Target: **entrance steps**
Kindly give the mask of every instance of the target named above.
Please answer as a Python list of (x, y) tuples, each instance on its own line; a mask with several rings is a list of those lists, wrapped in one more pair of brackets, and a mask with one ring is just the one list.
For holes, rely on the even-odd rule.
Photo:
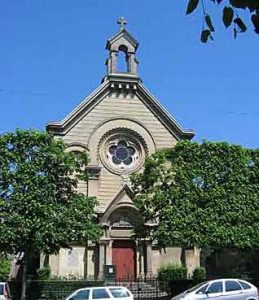
[(124, 280), (120, 281), (120, 280), (106, 282), (107, 285), (118, 285), (127, 287), (132, 293), (134, 295), (134, 299), (143, 299), (141, 300), (148, 299), (166, 299), (167, 295), (167, 293), (166, 292), (161, 290), (159, 286), (159, 283), (157, 279), (147, 279), (149, 280), (144, 280), (130, 281)]

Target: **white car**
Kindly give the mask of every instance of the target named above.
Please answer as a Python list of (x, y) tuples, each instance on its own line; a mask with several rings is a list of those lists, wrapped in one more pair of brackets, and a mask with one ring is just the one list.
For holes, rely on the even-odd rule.
[(91, 300), (95, 299), (104, 300), (108, 299), (125, 300), (134, 300), (132, 294), (127, 288), (119, 286), (108, 286), (106, 287), (92, 287), (79, 289), (74, 292), (65, 299), (68, 300)]
[(10, 294), (9, 287), (7, 282), (0, 282), (0, 300), (7, 300), (11, 299)]
[(257, 287), (248, 282), (244, 280), (238, 279), (219, 279), (215, 280), (204, 282), (176, 296), (170, 300), (194, 300), (198, 299), (219, 300), (259, 300), (259, 293)]

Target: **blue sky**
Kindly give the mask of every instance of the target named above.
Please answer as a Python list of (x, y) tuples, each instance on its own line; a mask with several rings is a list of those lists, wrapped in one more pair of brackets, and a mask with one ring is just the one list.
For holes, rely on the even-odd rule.
[(201, 11), (186, 17), (184, 13), (187, 1), (163, 0), (6, 0), (0, 0), (0, 108), (1, 112), (0, 133), (14, 130), (19, 127), (24, 129), (29, 128), (44, 130), (46, 123), (50, 121), (57, 121), (63, 118), (91, 92), (99, 85), (106, 70), (104, 64), (108, 54), (105, 48), (106, 40), (116, 33), (118, 29), (116, 22), (119, 16), (124, 16), (128, 21), (127, 29), (140, 43), (137, 55), (140, 62), (139, 73), (146, 86), (178, 121), (182, 127), (195, 129), (196, 135), (195, 140), (225, 141), (255, 148), (259, 148), (259, 36), (254, 34), (252, 28), (234, 41), (231, 30), (225, 30), (220, 21), (220, 10), (207, 0), (216, 29), (214, 42), (205, 45), (200, 43), (199, 39), (202, 23)]

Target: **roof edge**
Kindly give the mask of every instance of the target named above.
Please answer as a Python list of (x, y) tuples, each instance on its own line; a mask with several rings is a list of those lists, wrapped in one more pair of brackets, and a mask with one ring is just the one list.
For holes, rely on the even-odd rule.
[(171, 134), (175, 136), (177, 140), (183, 139), (187, 139), (191, 140), (195, 134), (193, 130), (184, 130), (178, 123), (171, 115), (159, 102), (143, 84), (139, 76), (128, 74), (123, 74), (117, 73), (115, 74), (110, 74), (105, 76), (102, 81), (102, 84), (96, 89), (86, 98), (70, 113), (62, 120), (59, 122), (49, 122), (46, 126), (46, 131), (51, 131), (58, 135), (62, 136), (66, 134), (66, 128), (70, 126), (74, 121), (77, 116), (83, 116), (98, 103), (108, 93), (107, 89), (111, 86), (112, 87), (117, 86), (130, 84), (140, 95), (141, 99), (144, 103), (154, 114), (170, 132)]

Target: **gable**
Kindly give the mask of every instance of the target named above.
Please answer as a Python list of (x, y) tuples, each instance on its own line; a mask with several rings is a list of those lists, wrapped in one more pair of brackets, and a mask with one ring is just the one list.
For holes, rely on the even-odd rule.
[(55, 134), (64, 136), (64, 140), (68, 143), (78, 142), (88, 146), (90, 136), (93, 131), (100, 124), (111, 118), (124, 118), (134, 120), (142, 124), (152, 135), (156, 148), (172, 147), (178, 139), (191, 139), (194, 134), (192, 131), (184, 131), (181, 127), (158, 102), (139, 80), (126, 80), (120, 83), (114, 78), (108, 78), (102, 85), (87, 98), (70, 114), (61, 122), (48, 123), (47, 130), (54, 131)]
[(133, 200), (133, 193), (129, 187), (127, 186), (129, 185), (124, 185), (123, 187), (109, 204), (104, 213), (100, 219), (100, 223), (104, 223), (108, 221), (110, 218), (110, 217), (116, 210), (121, 209), (132, 210), (132, 208), (135, 212), (136, 213), (137, 211), (136, 206), (135, 208), (132, 198)]

